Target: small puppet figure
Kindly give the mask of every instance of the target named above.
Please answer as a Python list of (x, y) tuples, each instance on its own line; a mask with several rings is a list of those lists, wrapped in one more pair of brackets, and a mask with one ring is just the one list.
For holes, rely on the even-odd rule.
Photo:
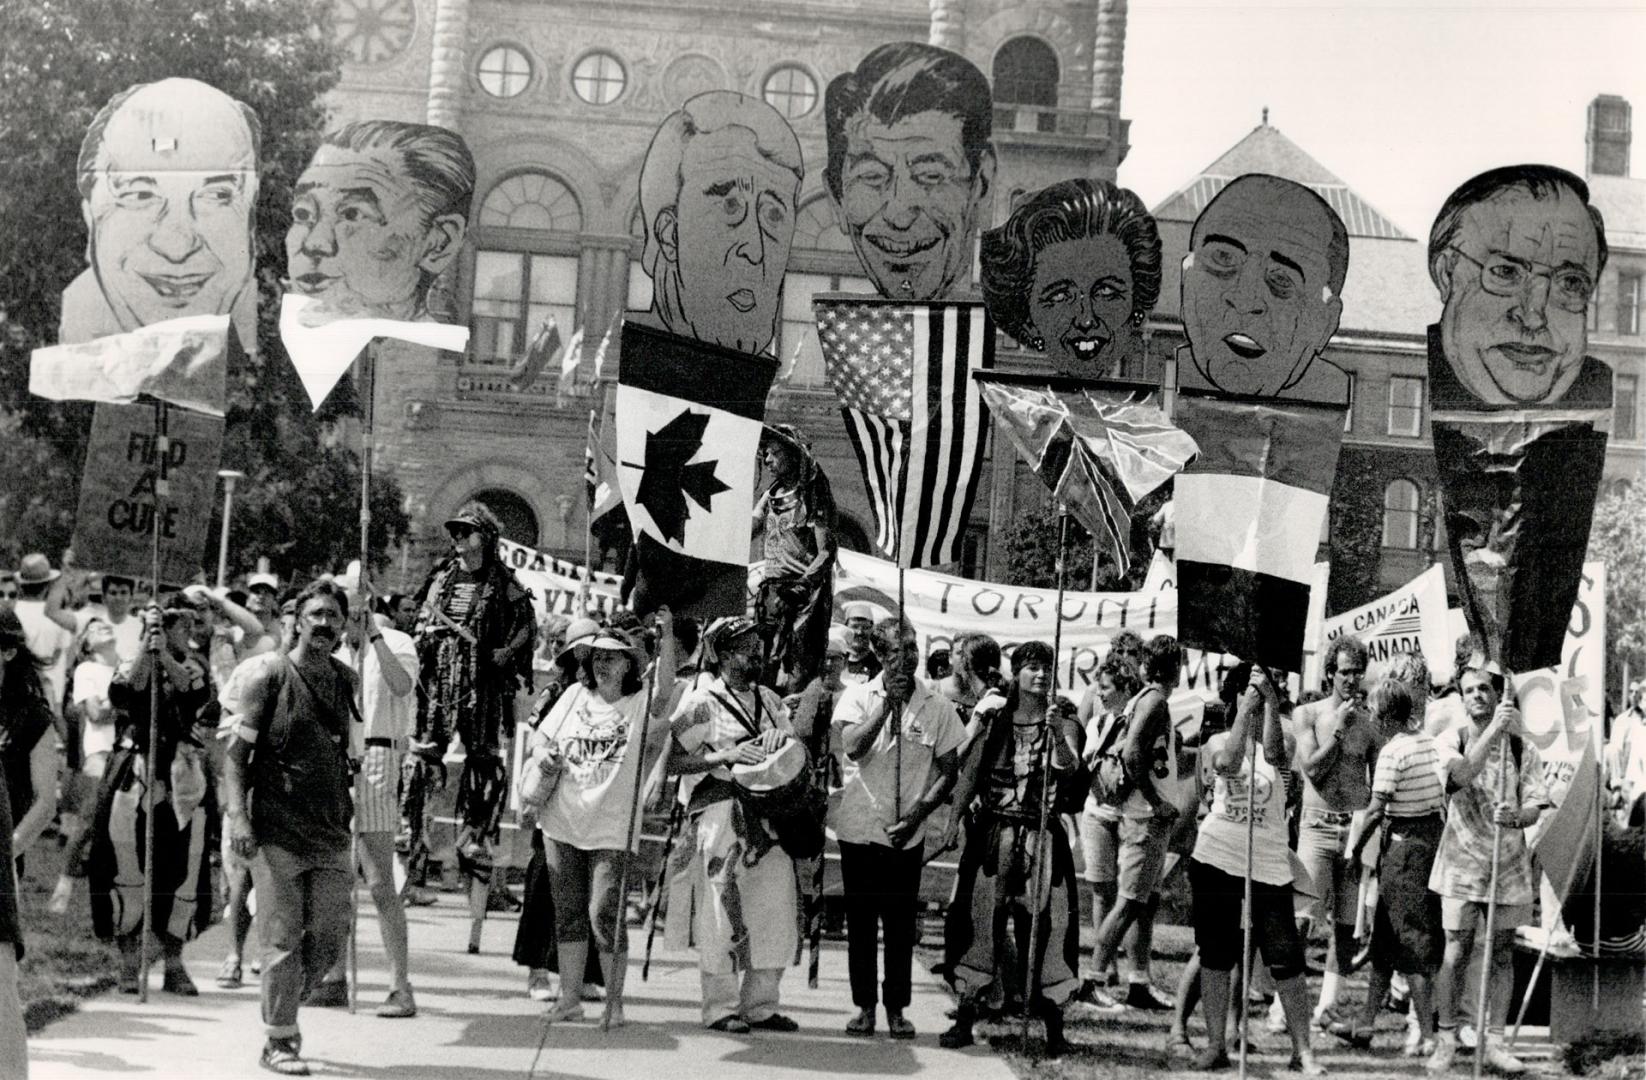
[(1075, 179), (1056, 183), (1024, 199), (1002, 226), (983, 233), (981, 255), (983, 293), (996, 324), (1024, 346), (1045, 354), (1055, 374), (1091, 378), (1115, 377), (1140, 354), (1142, 324), (1158, 299), (1161, 282), (1161, 245), (1155, 221), (1136, 194), (1104, 180)]
[(256, 339), (253, 221), (258, 189), (260, 122), (251, 107), (196, 79), (171, 78), (130, 87), (108, 100), (87, 127), (79, 153), (77, 182), (87, 230), (87, 268), (64, 290), (59, 343), (75, 344), (186, 316), (230, 315), (243, 348), (254, 352)]
[(926, 43), (898, 42), (876, 48), (853, 70), (831, 80), (825, 94), (827, 161), (825, 180), (840, 226), (880, 295), (893, 299), (923, 301), (948, 299), (966, 291), (981, 209), (992, 192), (997, 160), (991, 141), (993, 102), (987, 78), (965, 57)]
[(767, 652), (767, 671), (777, 685), (797, 693), (818, 675), (827, 643), (833, 608), (833, 574), (837, 548), (835, 534), (835, 505), (830, 484), (800, 432), (788, 424), (766, 425), (761, 440), (762, 461), (771, 481), (755, 507), (755, 519), (764, 536), (764, 564), (756, 598), (757, 617)]

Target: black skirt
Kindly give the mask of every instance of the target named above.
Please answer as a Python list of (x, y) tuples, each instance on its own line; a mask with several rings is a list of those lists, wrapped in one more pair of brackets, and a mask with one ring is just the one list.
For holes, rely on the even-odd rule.
[(1413, 818), (1385, 818), (1384, 844), (1379, 866), (1379, 897), (1374, 920), (1371, 957), (1375, 967), (1410, 974), (1431, 975), (1441, 967), (1444, 951), (1440, 896), (1427, 887), (1444, 826), (1439, 813)]

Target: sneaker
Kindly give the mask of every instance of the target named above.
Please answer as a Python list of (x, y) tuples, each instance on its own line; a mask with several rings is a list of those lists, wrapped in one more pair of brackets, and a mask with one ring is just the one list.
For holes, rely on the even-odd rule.
[(555, 1004), (548, 1009), (545, 1018), (547, 1022), (562, 1022), (581, 1021), (584, 1017), (583, 1001), (579, 1000), (568, 1001), (564, 995)]
[(1125, 1003), (1128, 1008), (1151, 1012), (1172, 1011), (1173, 1003), (1161, 997), (1149, 983), (1132, 983), (1128, 988)]
[(1267, 1014), (1265, 1029), (1268, 1033), (1275, 1035), (1285, 1034), (1288, 1029), (1284, 1009), (1280, 999), (1277, 995)]
[(1502, 1075), (1519, 1075), (1527, 1071), (1524, 1063), (1505, 1049), (1498, 1038), (1488, 1036), (1483, 1053), (1484, 1066)]
[(311, 989), (302, 997), (301, 1004), (306, 1007), (343, 1007), (348, 1005), (348, 988), (345, 980), (326, 980)]
[(547, 968), (532, 968), (528, 978), (527, 994), (530, 999), (536, 1001), (546, 1002), (554, 999), (556, 995), (553, 987), (551, 974)]
[(294, 1076), (309, 1076), (310, 1072), (308, 1065), (300, 1056), (300, 1042), (296, 1037), (280, 1039), (271, 1038), (267, 1040), (260, 1056), (259, 1064), (263, 1068), (281, 1075)]
[(1438, 1074), (1450, 1072), (1457, 1048), (1457, 1034), (1455, 1030), (1441, 1029), (1437, 1034), (1434, 1048), (1425, 1067), (1430, 1074)]
[(417, 1010), (410, 986), (391, 991), (387, 999), (375, 1011), (375, 1015), (380, 1018), (410, 1018), (416, 1016)]
[(167, 967), (163, 975), (162, 990), (179, 996), (190, 997), (198, 997), (200, 992), (184, 968), (180, 967)]
[(582, 997), (583, 1002), (602, 1002), (605, 998), (605, 993), (603, 988), (592, 983), (586, 982), (583, 984)]
[(1100, 1011), (1115, 1012), (1123, 1011), (1125, 1007), (1123, 1003), (1107, 991), (1094, 985), (1086, 1002)]
[(1472, 1051), (1476, 1049), (1478, 1044), (1476, 1031), (1470, 1022), (1461, 1022), (1458, 1029), (1458, 1043), (1460, 1048)]
[(231, 954), (226, 956), (215, 979), (216, 985), (223, 989), (236, 989), (243, 986), (243, 981), (241, 960), (238, 955)]

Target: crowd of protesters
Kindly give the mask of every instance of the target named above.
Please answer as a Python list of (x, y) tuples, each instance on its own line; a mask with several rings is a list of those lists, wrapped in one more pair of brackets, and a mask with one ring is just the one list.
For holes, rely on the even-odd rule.
[[(729, 1033), (796, 1031), (781, 1007), (781, 983), (819, 909), (823, 828), (839, 845), (852, 1005), (847, 1034), (901, 1039), (917, 1035), (907, 1015), (926, 851), (959, 846), (959, 872), (943, 925), (943, 972), (959, 998), (943, 1047), (970, 1045), (976, 1022), (1028, 1010), (1044, 1024), (1048, 1052), (1065, 1050), (1064, 1010), (1173, 1012), (1171, 1045), (1204, 1070), (1229, 1066), (1235, 1001), (1272, 993), (1271, 1030), (1290, 1035), (1295, 1070), (1322, 1075), (1312, 1040), (1324, 1033), (1366, 1050), (1380, 1009), (1399, 1000), (1411, 1018), (1403, 1052), (1444, 1073), (1463, 1044), (1505, 1076), (1525, 1069), (1503, 1044), (1514, 932), (1534, 919), (1535, 875), (1525, 833), (1551, 804), (1541, 763), (1503, 676), (1463, 639), (1450, 685), (1434, 687), (1422, 654), (1402, 654), (1375, 670), (1352, 635), (1329, 643), (1322, 689), (1297, 704), (1265, 669), (1239, 663), (1196, 729), (1172, 718), (1183, 655), (1174, 638), (1120, 632), (1079, 703), (1055, 688), (1052, 647), (963, 634), (925, 662), (910, 625), (860, 602), (845, 604), (809, 683), (775, 686), (762, 624), (738, 615), (702, 625), (666, 611), (536, 622), (529, 595), (497, 557), (498, 523), (475, 503), (446, 523), (453, 551), (415, 596), (378, 596), (358, 568), (289, 588), (265, 572), (228, 591), (195, 585), (145, 596), (131, 579), (60, 570), (36, 553), (0, 577), (0, 855), (21, 871), (53, 822), (65, 856), (49, 907), (62, 914), (81, 886), (90, 890), (91, 932), (118, 948), (120, 992), (138, 993), (147, 933), (168, 994), (199, 994), (182, 961), (184, 946), (224, 910), (231, 935), (215, 984), (229, 992), (258, 976), (267, 1038), (260, 1063), (280, 1075), (306, 1074), (298, 1010), (348, 1002), (343, 954), (358, 873), (378, 913), (391, 987), (376, 1016), (416, 1016), (405, 905), (428, 902), (432, 809), (459, 749), (451, 856), (468, 897), (472, 952), (505, 884), (499, 838), (507, 791), (516, 785), (531, 849), (513, 954), (549, 1022), (575, 1022), (603, 996), (607, 1025), (622, 1025), (630, 891), (664, 913), (666, 942), (698, 951), (704, 1026)], [(1646, 791), (1646, 688), (1637, 682), (1611, 728), (1605, 763), (1620, 835), (1641, 830)], [(1178, 874), (1187, 878), (1196, 950), (1173, 1001), (1152, 984), (1150, 958), (1161, 893)], [(16, 965), (22, 946), (14, 877), (0, 876), (0, 1018), (0, 1047), (21, 1044)], [(642, 858), (641, 823), (650, 813), (668, 820), (665, 864)], [(1646, 931), (1626, 918), (1601, 929), (1609, 949), (1639, 951)], [(1311, 1004), (1306, 980), (1310, 940), (1327, 942), (1320, 998)], [(1241, 949), (1240, 911), (1250, 878), (1255, 967)], [(1345, 1003), (1345, 979), (1367, 964), (1370, 984), (1357, 1009)], [(1080, 888), (1086, 892), (1095, 946), (1082, 970)], [(1482, 1017), (1468, 989), (1489, 956), (1490, 992)], [(526, 735), (518, 777), (505, 767), (517, 724)], [(1206, 1016), (1204, 1046), (1186, 1034), (1196, 1005)]]

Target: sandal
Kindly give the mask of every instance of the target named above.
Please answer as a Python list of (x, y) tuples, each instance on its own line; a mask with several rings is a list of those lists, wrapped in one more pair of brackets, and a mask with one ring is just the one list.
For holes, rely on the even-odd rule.
[(300, 1045), (295, 1038), (281, 1039), (269, 1038), (263, 1048), (259, 1062), (261, 1067), (277, 1074), (291, 1076), (310, 1076), (310, 1069), (299, 1053)]

